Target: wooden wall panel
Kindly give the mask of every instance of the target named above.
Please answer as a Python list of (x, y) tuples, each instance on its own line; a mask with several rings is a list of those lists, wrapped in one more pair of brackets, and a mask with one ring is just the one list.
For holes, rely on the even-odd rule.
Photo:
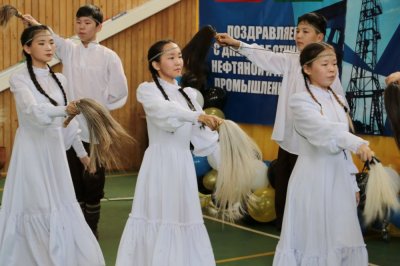
[[(175, 40), (179, 44), (184, 45), (197, 30), (197, 23), (193, 14), (197, 14), (197, 0), (182, 0), (176, 4), (106, 40), (102, 44), (114, 50), (122, 59), (129, 86), (129, 98), (126, 105), (122, 108), (113, 112), (113, 116), (135, 137), (137, 143), (133, 148), (125, 151), (127, 157), (130, 161), (124, 167), (128, 169), (138, 169), (147, 145), (147, 136), (144, 115), (142, 108), (136, 101), (136, 89), (141, 82), (151, 80), (147, 68), (147, 51), (151, 44), (158, 40), (168, 38)], [(74, 35), (74, 23), (76, 10), (83, 4), (95, 4), (102, 9), (105, 20), (122, 12), (141, 5), (150, 0), (117, 0), (113, 1), (107, 0), (74, 0), (70, 1), (60, 0), (0, 0), (0, 5), (9, 4), (14, 5), (23, 13), (30, 13), (42, 23), (51, 26), (60, 36), (69, 37)], [(23, 25), (18, 19), (13, 18), (7, 27), (0, 30), (0, 69), (3, 70), (23, 60), (19, 38), (23, 30)], [(13, 97), (9, 90), (0, 92), (0, 105), (5, 111), (6, 121), (0, 124), (0, 146), (6, 146), (7, 158), (9, 162), (16, 129), (18, 124)], [(54, 66), (55, 71), (61, 71), (61, 66)], [(2, 171), (6, 171), (8, 164)]]
[[(142, 22), (129, 28), (105, 41), (102, 44), (116, 51), (122, 59), (129, 86), (129, 98), (127, 104), (122, 108), (113, 112), (114, 117), (136, 138), (137, 144), (133, 149), (125, 151), (126, 155), (129, 160), (125, 167), (129, 169), (138, 169), (140, 165), (144, 151), (147, 146), (147, 138), (144, 114), (141, 106), (136, 102), (136, 88), (141, 82), (151, 80), (148, 72), (146, 56), (148, 48), (157, 40), (169, 38), (174, 40), (182, 46), (194, 35), (198, 28), (197, 0), (181, 0), (180, 2)], [(68, 37), (74, 35), (74, 24), (75, 12), (79, 6), (88, 3), (98, 5), (103, 11), (105, 19), (109, 18), (123, 11), (131, 9), (144, 3), (149, 0), (74, 0), (70, 1), (60, 0), (0, 0), (0, 4), (13, 4), (23, 13), (30, 13), (43, 23), (49, 25), (62, 36)], [(0, 68), (4, 69), (22, 60), (21, 46), (19, 44), (19, 37), (23, 29), (22, 23), (14, 18), (7, 28), (0, 30)], [(5, 123), (0, 124), (0, 146), (6, 146), (8, 160), (10, 156), (15, 132), (18, 124), (16, 114), (15, 105), (11, 94), (8, 90), (0, 93), (0, 105), (4, 109), (6, 117)], [(266, 160), (272, 160), (277, 156), (278, 145), (270, 139), (273, 127), (241, 124), (242, 128), (259, 144)], [(385, 164), (392, 164), (396, 170), (400, 172), (400, 155), (392, 138), (366, 136), (375, 152)], [(61, 66), (56, 66), (55, 71), (61, 71)], [(360, 166), (359, 160), (355, 159), (356, 164)]]
[[(390, 137), (366, 136), (359, 136), (370, 142), (370, 146), (371, 148), (384, 165), (389, 165), (399, 173), (400, 173), (400, 152), (395, 143), (394, 139)], [(266, 160), (271, 160), (276, 159), (279, 146), (275, 142), (271, 140), (272, 130), (271, 126), (252, 125), (244, 124), (240, 124), (241, 127), (247, 134), (253, 138), (260, 147), (263, 153), (263, 158)], [(353, 155), (353, 159), (357, 167), (360, 169), (362, 168), (363, 164), (357, 157)]]

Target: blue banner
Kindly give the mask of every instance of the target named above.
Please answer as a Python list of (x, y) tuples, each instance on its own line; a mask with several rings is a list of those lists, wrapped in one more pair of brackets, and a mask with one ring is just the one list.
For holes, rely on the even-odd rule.
[[(327, 13), (330, 20), (330, 25), (335, 27), (339, 24), (344, 25), (344, 11), (340, 15), (329, 15), (329, 11), (336, 14), (338, 7), (330, 9), (327, 7), (344, 1), (303, 1), (297, 4), (290, 1), (252, 0), (201, 0), (200, 5), (200, 26), (211, 25), (219, 32), (226, 32), (234, 38), (247, 43), (256, 43), (275, 52), (297, 51), (294, 40), (296, 31), (297, 17), (305, 13), (318, 10), (326, 8), (322, 13)], [(227, 90), (228, 95), (226, 104), (223, 111), (226, 117), (237, 122), (245, 123), (270, 125), (274, 123), (277, 100), (281, 86), (281, 77), (264, 71), (251, 63), (247, 59), (228, 47), (220, 47), (215, 44), (208, 58), (208, 64), (210, 71), (208, 78), (208, 86), (220, 87)], [(334, 23), (338, 16), (342, 18), (343, 22)]]
[[(211, 25), (219, 32), (226, 32), (234, 38), (247, 43), (256, 43), (275, 52), (296, 51), (294, 39), (298, 17), (309, 12), (317, 12), (325, 16), (329, 22), (325, 40), (334, 46), (338, 55), (341, 82), (352, 111), (351, 113), (358, 133), (369, 134), (390, 134), (383, 103), (384, 77), (395, 71), (400, 71), (400, 64), (398, 44), (400, 40), (400, 25), (399, 6), (397, 0), (374, 1), (367, 2), (360, 0), (344, 1), (332, 0), (316, 1), (254, 0), (200, 0), (200, 26)], [(216, 43), (209, 55), (207, 63), (209, 68), (208, 87), (220, 87), (226, 90), (228, 95), (226, 104), (223, 110), (226, 117), (237, 122), (254, 124), (273, 125), (278, 96), (281, 89), (280, 77), (263, 71), (228, 47), (219, 47)]]

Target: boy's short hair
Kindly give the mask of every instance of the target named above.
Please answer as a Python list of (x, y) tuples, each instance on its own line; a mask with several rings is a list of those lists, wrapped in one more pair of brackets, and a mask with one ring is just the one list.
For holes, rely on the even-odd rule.
[(100, 8), (94, 5), (85, 5), (83, 6), (82, 6), (78, 9), (76, 14), (76, 18), (85, 17), (92, 17), (95, 21), (97, 26), (103, 22), (103, 14)]
[(298, 24), (301, 22), (306, 22), (314, 27), (319, 33), (326, 34), (327, 22), (326, 18), (323, 16), (319, 14), (314, 12), (310, 12), (303, 15), (298, 18)]

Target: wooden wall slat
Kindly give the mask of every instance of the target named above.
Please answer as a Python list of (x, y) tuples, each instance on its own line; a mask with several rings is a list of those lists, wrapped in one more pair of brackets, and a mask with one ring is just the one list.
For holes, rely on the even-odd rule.
[[(138, 142), (133, 149), (124, 151), (130, 162), (124, 166), (128, 169), (138, 169), (140, 165), (144, 151), (147, 146), (147, 135), (143, 109), (136, 99), (136, 90), (139, 84), (145, 81), (149, 81), (151, 77), (147, 69), (147, 51), (151, 44), (158, 40), (167, 38), (175, 40), (179, 45), (184, 46), (197, 31), (198, 7), (198, 0), (181, 0), (181, 1), (138, 24), (131, 27), (101, 43), (112, 49), (121, 57), (129, 87), (129, 98), (126, 105), (122, 108), (113, 112), (113, 116), (124, 126)], [(150, 0), (74, 0), (70, 1), (58, 0), (0, 0), (0, 4), (11, 4), (17, 6), (22, 13), (30, 13), (42, 23), (51, 26), (60, 36), (69, 37), (74, 35), (74, 28), (75, 14), (80, 5), (87, 3), (95, 4), (101, 8), (106, 19), (142, 4)], [(14, 17), (7, 28), (0, 30), (0, 68), (4, 69), (15, 64), (22, 59), (19, 37), (23, 29), (23, 24)], [(6, 114), (6, 122), (0, 125), (0, 145), (6, 146), (8, 161), (10, 157), (16, 129), (18, 124), (14, 101), (11, 92), (7, 90), (0, 93), (0, 103)], [(276, 157), (278, 145), (271, 140), (272, 127), (268, 126), (251, 125), (241, 124), (242, 128), (257, 142), (263, 152), (264, 159), (271, 160)], [(367, 136), (371, 146), (384, 164), (392, 164), (396, 170), (400, 172), (400, 154), (392, 138)], [(61, 65), (54, 67), (54, 71), (61, 71)], [(356, 164), (360, 166), (359, 160), (355, 159)]]
[[(126, 105), (122, 108), (111, 113), (132, 135), (137, 141), (134, 149), (125, 151), (130, 160), (124, 167), (128, 169), (138, 169), (140, 165), (144, 151), (147, 146), (147, 135), (143, 109), (136, 99), (136, 90), (139, 84), (151, 79), (147, 69), (147, 51), (151, 44), (160, 39), (171, 38), (181, 45), (185, 44), (196, 31), (196, 24), (190, 16), (196, 13), (196, 0), (181, 0), (181, 1), (138, 24), (131, 27), (101, 43), (114, 50), (122, 60), (129, 87), (129, 98)], [(74, 0), (70, 1), (58, 0), (11, 0), (7, 1), (1, 0), (0, 4), (10, 4), (15, 6), (23, 13), (32, 14), (39, 22), (51, 26), (60, 36), (67, 37), (74, 35), (74, 24), (76, 10), (83, 4), (95, 4), (101, 8), (106, 19), (132, 8), (138, 6), (150, 0), (118, 0), (114, 1), (102, 0)], [(13, 65), (22, 60), (22, 48), (18, 41), (24, 25), (17, 19), (13, 17), (8, 26), (0, 32), (0, 68), (4, 69)], [(14, 101), (11, 92), (7, 90), (0, 93), (0, 103), (6, 114), (6, 122), (0, 125), (0, 146), (6, 146), (8, 162), (9, 161), (16, 129), (18, 124)], [(60, 72), (63, 66), (54, 66), (54, 70)]]

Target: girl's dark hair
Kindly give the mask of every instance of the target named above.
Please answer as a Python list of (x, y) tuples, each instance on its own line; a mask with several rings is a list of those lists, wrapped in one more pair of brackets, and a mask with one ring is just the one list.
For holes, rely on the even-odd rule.
[(392, 83), (388, 85), (384, 91), (384, 100), (386, 112), (391, 125), (394, 136), (394, 138), (399, 149), (400, 149), (400, 84), (398, 83)]
[[(163, 53), (163, 50), (164, 46), (170, 43), (175, 43), (171, 40), (160, 40), (152, 45), (149, 49), (147, 58), (148, 60), (148, 67), (154, 81), (156, 85), (166, 100), (169, 100), (169, 98), (165, 91), (161, 85), (158, 79), (159, 75), (157, 70), (153, 67), (152, 62), (157, 61), (155, 62), (160, 62), (160, 58)], [(186, 100), (188, 105), (191, 110), (196, 111), (196, 110), (188, 95), (186, 93), (183, 88), (180, 88), (179, 91), (183, 96)]]
[[(304, 79), (305, 85), (308, 92), (314, 101), (320, 106), (320, 111), (322, 115), (323, 113), (322, 106), (310, 89), (309, 86), (309, 76), (305, 72), (303, 67), (307, 65), (307, 66), (311, 66), (311, 65), (324, 50), (330, 50), (335, 54), (335, 49), (331, 45), (324, 42), (317, 43), (311, 43), (306, 46), (301, 52), (300, 57), (300, 63), (302, 67), (302, 72)], [(345, 104), (345, 103), (341, 101), (337, 94), (328, 86), (328, 89), (332, 94), (337, 102), (342, 106), (348, 118), (350, 130), (354, 133), (354, 128), (349, 113), (349, 108)]]
[(85, 17), (91, 17), (95, 20), (96, 24), (96, 26), (102, 23), (103, 21), (103, 14), (100, 8), (94, 5), (85, 5), (83, 6), (82, 6), (78, 9), (76, 14), (76, 18)]
[(326, 18), (320, 14), (314, 12), (310, 12), (303, 15), (298, 18), (298, 24), (301, 22), (306, 22), (314, 27), (320, 33), (326, 34), (327, 22)]
[[(31, 47), (34, 37), (39, 33), (45, 31), (50, 31), (46, 25), (35, 25), (26, 28), (21, 35), (20, 39), (22, 46), (26, 45)], [(32, 59), (31, 55), (27, 53), (23, 49), (23, 53), (26, 59), (27, 66), (29, 74), (31, 79), (38, 91), (48, 99), (53, 105), (57, 106), (59, 104), (55, 100), (50, 97), (43, 89), (37, 80), (33, 70)], [(50, 72), (53, 78), (61, 89), (64, 99), (64, 104), (67, 105), (67, 99), (66, 94), (62, 85), (55, 74), (49, 66), (48, 67)]]

